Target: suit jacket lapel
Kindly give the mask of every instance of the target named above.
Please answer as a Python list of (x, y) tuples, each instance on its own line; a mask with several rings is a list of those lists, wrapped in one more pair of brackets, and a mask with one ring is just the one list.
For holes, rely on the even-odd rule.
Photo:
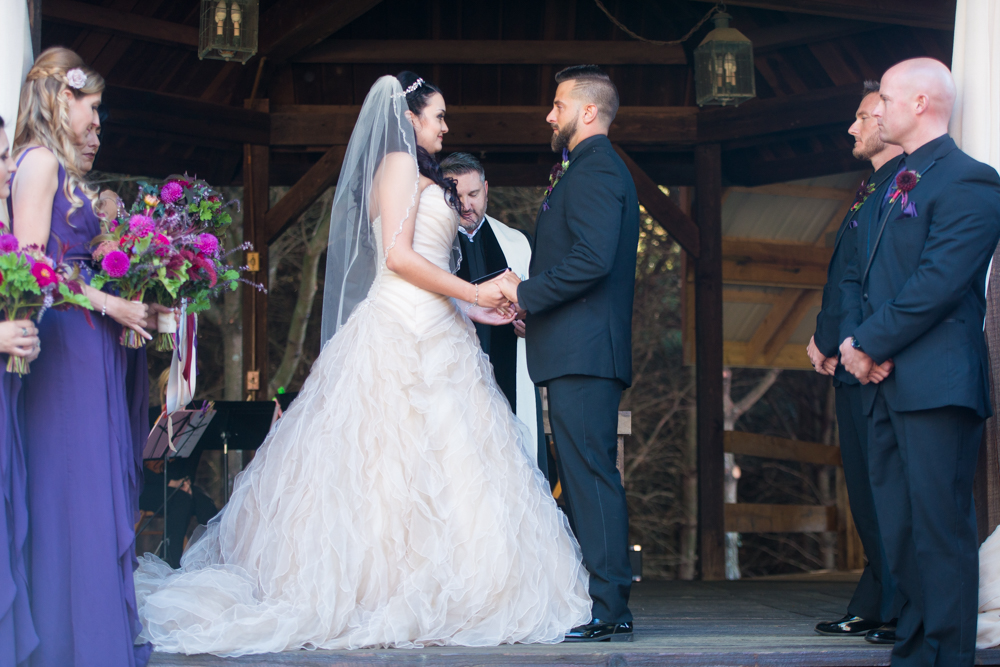
[[(896, 197), (895, 200), (891, 201), (881, 221), (877, 235), (873, 244), (871, 252), (867, 260), (866, 267), (861, 280), (861, 284), (864, 285), (871, 267), (874, 257), (876, 253), (888, 219), (895, 207), (897, 201), (901, 201), (902, 197)], [(935, 162), (932, 161), (923, 171), (920, 175), (922, 177), (930, 169), (934, 166)]]

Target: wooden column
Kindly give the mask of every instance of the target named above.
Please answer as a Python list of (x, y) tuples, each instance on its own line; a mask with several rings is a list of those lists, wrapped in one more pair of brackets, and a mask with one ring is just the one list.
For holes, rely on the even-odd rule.
[[(256, 253), (256, 271), (249, 273), (248, 278), (268, 288), (268, 236), (265, 222), (269, 204), (269, 146), (263, 145), (245, 144), (243, 170), (244, 195), (243, 199), (244, 215), (244, 240), (253, 244), (253, 248), (246, 254), (248, 265), (252, 257), (249, 253)], [(266, 400), (268, 379), (267, 294), (243, 284), (242, 310), (244, 393), (248, 400)], [(258, 100), (251, 103), (248, 99), (246, 106), (266, 113), (269, 109), (268, 100)]]
[(704, 580), (720, 580), (725, 578), (724, 476), (722, 279), (721, 184), (721, 155), (719, 143), (695, 146), (695, 195), (696, 219), (699, 230), (699, 257), (693, 260), (695, 269), (695, 322), (698, 465), (700, 572)]

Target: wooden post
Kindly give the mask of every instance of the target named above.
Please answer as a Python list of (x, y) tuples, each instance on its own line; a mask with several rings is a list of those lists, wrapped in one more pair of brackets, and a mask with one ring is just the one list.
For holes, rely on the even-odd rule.
[(700, 568), (703, 580), (722, 580), (725, 575), (724, 475), (723, 342), (722, 312), (721, 153), (719, 143), (695, 146), (695, 200), (699, 239), (700, 256), (693, 260), (695, 269), (695, 315), (698, 470)]
[[(265, 221), (269, 203), (269, 146), (244, 144), (243, 180), (244, 184), (244, 240), (253, 244), (253, 248), (246, 256), (249, 261), (254, 256), (249, 253), (256, 253), (255, 261), (246, 263), (256, 266), (256, 270), (248, 274), (249, 279), (268, 287), (268, 239)], [(267, 400), (268, 379), (267, 293), (243, 284), (243, 306), (242, 310), (243, 342), (244, 392), (248, 400)], [(268, 100), (252, 101), (252, 109), (265, 112), (269, 110)], [(246, 106), (251, 107), (251, 102), (247, 101)]]

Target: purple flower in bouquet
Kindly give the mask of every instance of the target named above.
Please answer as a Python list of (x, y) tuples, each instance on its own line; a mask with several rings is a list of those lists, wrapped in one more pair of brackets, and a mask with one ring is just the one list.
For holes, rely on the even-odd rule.
[(148, 237), (155, 232), (155, 224), (151, 217), (144, 215), (138, 214), (131, 216), (129, 223), (129, 231), (137, 237), (142, 238)]
[(11, 234), (0, 235), (0, 252), (5, 253), (16, 252), (19, 248), (19, 243), (16, 237)]
[(106, 254), (101, 262), (101, 268), (105, 271), (113, 278), (120, 278), (126, 275), (130, 265), (130, 261), (127, 255), (123, 252), (119, 250), (114, 250)]
[(202, 233), (197, 238), (195, 245), (202, 253), (209, 256), (213, 256), (217, 255), (219, 248), (218, 240), (215, 235), (207, 233)]
[(166, 204), (172, 204), (183, 197), (183, 188), (179, 182), (171, 181), (161, 187), (160, 200)]

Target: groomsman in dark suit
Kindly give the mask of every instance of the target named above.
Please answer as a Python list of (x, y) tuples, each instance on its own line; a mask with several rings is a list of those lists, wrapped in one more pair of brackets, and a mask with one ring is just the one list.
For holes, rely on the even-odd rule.
[(816, 631), (823, 635), (845, 636), (862, 635), (876, 643), (891, 642), (898, 605), (894, 605), (895, 587), (883, 551), (868, 472), (867, 418), (862, 408), (860, 382), (838, 363), (842, 316), (840, 283), (849, 264), (856, 255), (859, 229), (867, 230), (868, 222), (878, 210), (877, 199), (871, 196), (894, 176), (903, 149), (881, 141), (877, 122), (871, 114), (880, 100), (878, 82), (867, 81), (863, 88), (863, 98), (849, 131), (855, 138), (854, 157), (861, 160), (870, 160), (875, 171), (861, 184), (852, 207), (845, 217), (837, 233), (815, 332), (806, 350), (817, 373), (832, 375), (835, 389), (839, 439), (845, 479), (852, 513), (868, 561), (843, 619), (816, 624)]
[(639, 223), (639, 206), (633, 179), (606, 136), (619, 106), (617, 90), (606, 74), (596, 66), (575, 66), (559, 72), (553, 109), (546, 119), (553, 128), (552, 150), (565, 156), (551, 180), (555, 182), (538, 214), (529, 279), (522, 282), (510, 271), (500, 283), (506, 297), (526, 311), (528, 367), (533, 381), (548, 387), (549, 410), (568, 516), (582, 549), (583, 560), (590, 573), (590, 594), (593, 600), (592, 621), (569, 631), (567, 641), (631, 641), (633, 620), (628, 605), (632, 574), (627, 553), (628, 523), (625, 493), (616, 467), (617, 445), (617, 412), (622, 392), (631, 383), (631, 325)]
[(845, 313), (840, 350), (843, 365), (862, 382), (862, 404), (869, 416), (869, 472), (885, 552), (902, 599), (892, 657), (893, 666), (966, 667), (974, 664), (978, 598), (978, 544), (972, 486), (984, 420), (990, 413), (988, 359), (983, 331), (987, 266), (1000, 238), (1000, 179), (995, 170), (962, 153), (946, 133), (956, 94), (949, 70), (938, 61), (914, 58), (888, 69), (881, 81), (880, 102), (874, 111), (883, 141), (901, 146), (905, 154), (891, 184), (874, 195), (882, 208), (869, 236), (859, 237), (858, 252), (842, 283)]
[[(462, 260), (456, 275), (469, 282), (508, 268), (520, 275), (527, 276), (531, 255), (531, 236), (525, 232), (511, 228), (486, 214), (489, 187), (482, 164), (472, 154), (459, 152), (450, 155), (440, 162), (444, 175), (455, 180), (463, 211), (458, 233)], [(530, 379), (526, 361), (524, 321), (517, 320), (512, 324), (497, 326), (474, 323), (481, 348), (490, 359), (496, 381), (515, 414), (527, 425), (533, 436), (532, 457), (537, 459), (538, 468), (548, 477), (548, 454), (543, 431), (541, 404), (537, 389)]]

